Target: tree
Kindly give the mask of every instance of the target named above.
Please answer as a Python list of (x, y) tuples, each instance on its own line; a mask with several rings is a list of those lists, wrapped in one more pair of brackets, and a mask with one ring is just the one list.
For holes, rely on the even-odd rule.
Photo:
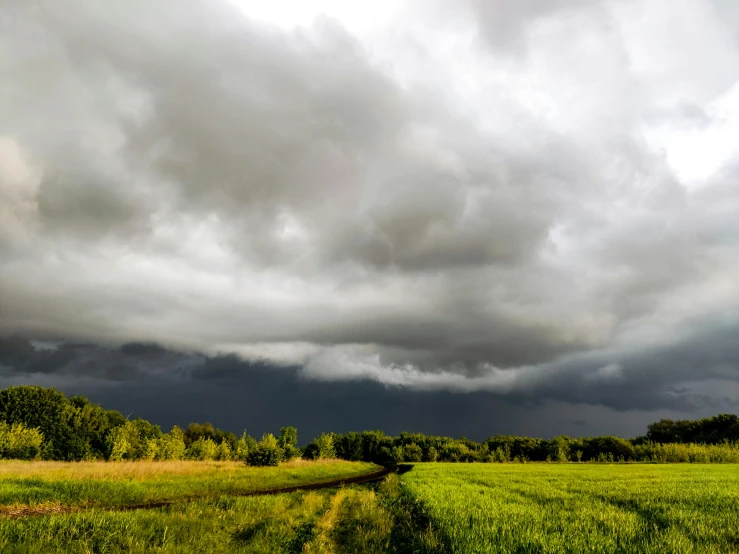
[(262, 439), (251, 449), (247, 455), (247, 465), (254, 466), (277, 466), (282, 458), (282, 451), (276, 438), (271, 434), (265, 434)]
[(234, 457), (238, 460), (246, 462), (247, 460), (248, 454), (252, 449), (256, 447), (257, 442), (254, 438), (249, 435), (244, 431), (241, 436), (237, 441), (236, 446), (234, 450)]
[(423, 457), (423, 453), (421, 448), (415, 443), (411, 443), (403, 446), (403, 453), (404, 461), (409, 462), (421, 462)]
[(226, 461), (231, 460), (232, 456), (231, 448), (228, 442), (224, 439), (218, 444), (215, 455), (215, 459), (221, 461)]
[(186, 450), (185, 455), (187, 459), (204, 461), (207, 460), (213, 460), (216, 456), (218, 447), (214, 441), (210, 438), (206, 438), (200, 437), (189, 446)]
[(280, 447), (284, 448), (289, 445), (297, 446), (298, 438), (298, 433), (296, 428), (291, 426), (286, 427), (282, 427), (280, 430), (280, 434), (278, 437), (278, 442)]
[(229, 447), (233, 450), (236, 446), (237, 438), (234, 433), (225, 431), (214, 427), (209, 421), (202, 424), (193, 422), (189, 424), (184, 433), (186, 446), (190, 446), (194, 442), (201, 438), (206, 439), (211, 439), (214, 443), (219, 444), (224, 440), (228, 441)]
[(157, 457), (160, 460), (178, 460), (184, 458), (186, 448), (184, 440), (184, 432), (179, 426), (173, 426), (169, 433), (162, 436), (159, 445), (159, 451)]
[(41, 452), (43, 437), (42, 433), (37, 429), (30, 429), (21, 423), (17, 423), (10, 425), (6, 422), (2, 421), (0, 424), (0, 458), (8, 458), (29, 460), (37, 458)]

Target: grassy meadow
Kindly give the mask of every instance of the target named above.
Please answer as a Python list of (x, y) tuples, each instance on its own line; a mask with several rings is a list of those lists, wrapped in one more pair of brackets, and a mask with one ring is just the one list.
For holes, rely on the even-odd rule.
[(248, 467), (239, 462), (210, 462), (188, 461), (156, 462), (44, 462), (0, 461), (0, 514), (19, 510), (25, 507), (32, 507), (40, 510), (61, 506), (86, 508), (93, 507), (108, 507), (189, 500), (220, 495), (236, 495), (254, 491), (319, 482), (365, 474), (380, 467), (370, 463), (335, 460), (306, 461), (295, 460), (276, 467)]
[[(273, 468), (250, 468), (226, 462), (120, 463), (0, 463), (0, 491), (14, 502), (40, 499), (91, 508), (71, 513), (50, 513), (20, 518), (0, 517), (0, 552), (62, 552), (264, 553), (363, 554), (548, 553), (739, 553), (739, 466), (687, 464), (503, 464), (417, 463), (406, 473), (389, 475), (382, 483), (254, 497), (236, 496), (242, 491), (326, 480), (369, 472), (376, 468), (370, 464), (331, 461), (311, 462), (296, 461)], [(164, 499), (190, 500), (159, 508), (127, 511), (111, 511), (100, 508), (125, 505), (133, 497), (135, 503)], [(40, 482), (48, 486), (40, 496), (33, 492)]]
[(222, 496), (218, 498), (181, 503), (157, 509), (116, 512), (99, 510), (11, 519), (0, 519), (0, 552), (15, 553), (65, 552), (72, 553), (162, 552), (167, 553), (311, 553), (322, 554), (352, 552), (380, 553), (397, 551), (392, 543), (392, 532), (395, 524), (390, 512), (383, 507), (383, 497), (370, 487), (350, 486), (339, 489), (330, 489), (254, 497)]
[(739, 551), (739, 465), (558, 464), (512, 464), (494, 465), (472, 464), (418, 464), (401, 478), (409, 503), (417, 503), (432, 523), (441, 551), (455, 553), (695, 553), (725, 554)]

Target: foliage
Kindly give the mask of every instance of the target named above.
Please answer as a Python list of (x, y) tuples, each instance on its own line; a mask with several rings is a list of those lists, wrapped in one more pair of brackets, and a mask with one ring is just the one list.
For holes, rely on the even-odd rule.
[(403, 461), (408, 462), (421, 462), (423, 457), (423, 451), (419, 446), (414, 443), (407, 444), (403, 448)]
[(116, 411), (107, 411), (81, 396), (67, 397), (54, 389), (31, 386), (21, 386), (0, 390), (0, 421), (39, 433), (25, 450), (6, 448), (0, 451), (0, 456), (39, 457), (52, 460), (174, 460), (181, 459), (226, 461), (235, 460), (260, 464), (291, 460), (301, 455), (306, 459), (340, 459), (389, 465), (427, 461), (454, 462), (526, 462), (530, 461), (569, 462), (729, 462), (737, 459), (739, 448), (739, 416), (728, 414), (692, 421), (661, 420), (650, 425), (646, 436), (630, 440), (612, 436), (574, 438), (563, 436), (547, 439), (517, 436), (495, 435), (484, 441), (403, 432), (396, 437), (387, 436), (381, 431), (323, 433), (301, 450), (297, 445), (298, 433), (296, 427), (282, 426), (279, 436), (266, 435), (260, 443), (245, 433), (239, 438), (233, 433), (216, 428), (210, 423), (190, 423), (184, 431), (178, 427), (165, 434), (155, 425), (143, 419), (128, 420)]
[(334, 434), (328, 433), (324, 433), (317, 437), (304, 449), (303, 456), (307, 459), (332, 459), (336, 457), (336, 451), (334, 447)]
[(667, 419), (663, 419), (649, 425), (647, 434), (643, 440), (658, 443), (693, 443), (718, 444), (727, 441), (739, 441), (739, 416), (732, 414), (721, 414), (716, 416), (695, 420), (681, 420), (675, 421)]
[(739, 463), (739, 445), (729, 443), (719, 444), (669, 444), (648, 443), (634, 446), (636, 460), (663, 463)]
[(12, 424), (20, 423), (29, 428), (37, 428), (44, 438), (42, 453), (44, 458), (59, 460), (78, 460), (94, 458), (107, 458), (109, 454), (107, 436), (110, 430), (122, 424), (125, 419), (117, 412), (104, 410), (98, 406), (90, 403), (83, 397), (74, 397), (70, 399), (53, 388), (46, 388), (35, 386), (15, 386), (0, 391), (0, 420)]
[(225, 440), (231, 449), (235, 449), (237, 441), (237, 436), (233, 433), (216, 428), (209, 422), (201, 424), (193, 422), (188, 425), (184, 432), (184, 440), (187, 448), (193, 443), (200, 439), (210, 439), (216, 444), (220, 444)]
[(157, 460), (178, 460), (183, 459), (185, 455), (186, 447), (184, 440), (184, 433), (182, 429), (177, 426), (173, 426), (169, 433), (163, 435), (159, 441), (158, 446)]
[(234, 459), (245, 462), (247, 461), (248, 453), (256, 446), (257, 442), (254, 438), (249, 435), (244, 431), (241, 436), (237, 441), (236, 446), (234, 449), (233, 454)]
[(5, 422), (0, 422), (0, 458), (14, 458), (18, 459), (29, 460), (37, 458), (40, 454), (43, 441), (43, 434), (37, 429), (29, 429), (21, 423), (17, 423), (10, 425)]
[(277, 466), (282, 459), (283, 453), (276, 438), (271, 434), (265, 434), (261, 440), (247, 453), (247, 464), (251, 466)]
[(206, 460), (213, 460), (216, 456), (218, 449), (218, 447), (214, 441), (210, 438), (200, 437), (192, 443), (186, 448), (185, 455), (186, 459), (203, 461)]
[(112, 461), (145, 459), (152, 460), (156, 457), (159, 449), (159, 441), (162, 436), (160, 428), (142, 419), (126, 420), (123, 425), (118, 426), (110, 431), (107, 438), (110, 454), (108, 458)]

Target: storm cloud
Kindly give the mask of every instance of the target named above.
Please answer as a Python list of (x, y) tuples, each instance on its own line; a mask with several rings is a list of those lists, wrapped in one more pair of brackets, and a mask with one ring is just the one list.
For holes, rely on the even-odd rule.
[[(162, 1), (104, 2), (4, 1), (0, 31), (0, 334), (7, 337), (0, 365), (10, 381), (19, 376), (123, 387), (154, 379), (173, 387), (280, 375), (296, 387), (311, 387), (325, 398), (368, 389), (375, 395), (465, 395), (514, 406), (535, 402), (625, 411), (700, 413), (736, 408), (739, 395), (739, 29), (731, 2), (646, 0), (550, 1), (379, 2), (372, 9), (329, 2), (282, 3), (287, 19), (254, 1)], [(220, 359), (237, 360), (226, 372)]]

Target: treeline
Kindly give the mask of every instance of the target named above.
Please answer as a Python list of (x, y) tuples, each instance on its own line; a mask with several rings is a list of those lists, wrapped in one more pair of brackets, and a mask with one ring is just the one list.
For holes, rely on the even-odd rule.
[(418, 434), (402, 433), (397, 437), (386, 436), (381, 431), (324, 435), (305, 447), (303, 457), (309, 458), (324, 457), (336, 457), (341, 459), (370, 461), (383, 465), (419, 462), (519, 462), (626, 462), (630, 461), (672, 463), (739, 463), (739, 443), (726, 442), (719, 444), (674, 443), (664, 444), (641, 440), (628, 440), (613, 436), (578, 438), (560, 436), (549, 440), (537, 438), (514, 436), (494, 436), (482, 442)]
[(191, 423), (185, 430), (176, 426), (164, 434), (160, 427), (142, 419), (128, 419), (117, 411), (104, 409), (81, 396), (68, 397), (52, 388), (21, 386), (0, 390), (0, 458), (64, 460), (239, 460), (251, 465), (273, 465), (299, 457), (307, 459), (336, 458), (390, 465), (407, 462), (606, 462), (629, 461), (714, 463), (739, 463), (739, 416), (728, 414), (692, 421), (661, 420), (648, 426), (647, 435), (629, 440), (613, 436), (578, 438), (561, 436), (550, 439), (496, 435), (484, 441), (406, 433), (393, 437), (378, 431), (321, 434), (303, 448), (299, 448), (297, 430), (293, 427), (283, 427), (278, 435), (266, 434), (259, 441), (245, 432), (238, 436), (208, 424)]
[(686, 443), (719, 444), (727, 441), (732, 442), (739, 441), (739, 416), (732, 414), (722, 414), (717, 416), (694, 420), (680, 420), (676, 421), (664, 419), (649, 425), (647, 435), (636, 439), (637, 442), (675, 443)]
[(211, 424), (192, 423), (185, 429), (175, 426), (168, 433), (163, 433), (160, 427), (140, 418), (129, 420), (116, 410), (105, 410), (82, 396), (67, 397), (54, 389), (34, 386), (18, 386), (0, 390), (0, 458), (60, 460), (65, 461), (98, 460), (237, 460), (253, 465), (276, 465), (282, 461), (288, 461), (300, 455), (297, 432), (293, 427), (283, 427), (279, 435), (265, 434), (259, 442), (245, 432), (240, 436), (214, 428)]

